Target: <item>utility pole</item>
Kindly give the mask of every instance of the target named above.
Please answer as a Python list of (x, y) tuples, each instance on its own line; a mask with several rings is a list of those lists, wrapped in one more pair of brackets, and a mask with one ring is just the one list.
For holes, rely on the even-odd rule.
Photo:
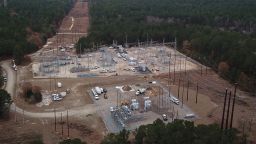
[(186, 69), (187, 57), (186, 55), (185, 60), (185, 75), (187, 75)]
[(196, 105), (198, 101), (198, 83), (197, 81), (196, 93)]
[(62, 115), (62, 111), (61, 113), (61, 124), (62, 134), (62, 138), (63, 136), (63, 126)]
[(161, 89), (161, 95), (162, 103), (161, 101), (162, 107), (163, 108), (164, 107), (163, 96), (163, 89)]
[(23, 125), (25, 122), (24, 113), (24, 109), (22, 109), (23, 117)]
[(233, 101), (232, 108), (231, 115), (230, 128), (232, 128), (233, 120), (233, 115), (234, 111), (235, 101), (236, 95), (237, 83), (235, 83), (235, 88), (233, 97)]
[(56, 131), (56, 122), (57, 124), (56, 119), (56, 109), (54, 107), (54, 115), (55, 123), (54, 121), (55, 125), (55, 133)]
[(171, 54), (170, 52), (169, 61), (169, 77), (168, 75), (169, 79), (168, 81), (169, 91), (169, 98), (170, 96), (170, 92), (171, 82), (170, 69), (171, 58)]
[(182, 65), (181, 67), (182, 63), (182, 60), (180, 56), (180, 64), (179, 62), (180, 68), (180, 79), (181, 77), (182, 73), (181, 75), (182, 69)]
[(184, 97), (184, 89), (185, 85), (184, 87), (185, 84), (183, 79), (183, 84), (182, 97), (182, 107), (183, 109)]
[(67, 125), (68, 137), (69, 139), (69, 122), (68, 113), (68, 109), (67, 112)]
[(203, 69), (201, 64), (201, 77), (202, 75), (203, 71), (202, 73)]
[(226, 104), (228, 92), (228, 91), (227, 87), (226, 90), (225, 95), (223, 108), (221, 122), (221, 130), (223, 130), (224, 123), (225, 117), (224, 119), (225, 116)]
[(179, 78), (178, 89), (178, 99), (180, 95), (180, 80)]
[(14, 105), (15, 107), (15, 122), (17, 122), (17, 118), (16, 109), (16, 105)]
[(174, 52), (175, 52), (174, 55), (174, 79), (173, 83), (175, 83), (175, 76), (176, 62), (176, 50), (177, 48), (176, 39), (175, 37), (175, 41)]
[(229, 95), (228, 106), (227, 113), (226, 124), (225, 129), (228, 129), (229, 117), (229, 113), (230, 103), (232, 92), (230, 91)]
[(158, 100), (158, 113), (160, 110), (160, 94), (161, 94), (160, 90), (161, 90), (159, 85), (159, 89)]
[(226, 88), (225, 96), (224, 101), (223, 111), (222, 116), (221, 126), (221, 130), (223, 130), (224, 123), (225, 111), (226, 105), (227, 93), (228, 89)]
[(188, 79), (187, 88), (187, 102), (188, 100), (189, 88), (189, 81)]
[(173, 107), (172, 112), (172, 121), (174, 121), (175, 112), (174, 107), (173, 105), (172, 109)]

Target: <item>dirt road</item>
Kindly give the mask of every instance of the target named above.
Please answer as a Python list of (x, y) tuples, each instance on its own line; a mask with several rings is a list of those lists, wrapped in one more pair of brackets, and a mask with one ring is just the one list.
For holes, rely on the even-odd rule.
[[(7, 79), (6, 90), (11, 95), (14, 100), (13, 104), (11, 106), (11, 110), (21, 114), (25, 113), (23, 114), (26, 116), (36, 118), (53, 118), (54, 116), (54, 109), (48, 112), (31, 112), (27, 110), (24, 110), (16, 106), (15, 103), (16, 91), (15, 93), (16, 81), (16, 71), (14, 71), (11, 67), (11, 61), (9, 60), (7, 61), (3, 61), (1, 64), (2, 67), (5, 72), (6, 70), (7, 75)], [(81, 114), (86, 115), (95, 113), (98, 109), (98, 106), (95, 104), (91, 104), (84, 106), (80, 107), (72, 108), (69, 109), (69, 114), (70, 116), (75, 115), (77, 115)], [(66, 110), (57, 110), (56, 112), (56, 116), (59, 118), (62, 112), (64, 117), (66, 114)]]

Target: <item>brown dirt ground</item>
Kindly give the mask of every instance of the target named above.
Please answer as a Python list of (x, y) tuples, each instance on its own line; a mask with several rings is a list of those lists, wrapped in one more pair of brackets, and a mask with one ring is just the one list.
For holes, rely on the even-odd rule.
[[(187, 82), (189, 79), (190, 83), (191, 95), (188, 96), (194, 99), (194, 103), (185, 101), (188, 105), (193, 110), (201, 116), (203, 114), (203, 119), (196, 121), (197, 124), (206, 123), (216, 123), (220, 124), (222, 115), (223, 104), (224, 102), (225, 88), (234, 91), (234, 86), (227, 81), (221, 78), (213, 71), (208, 69), (206, 75), (206, 71), (204, 71), (202, 76), (200, 71), (189, 71), (186, 76), (185, 73), (176, 73), (176, 79), (174, 83), (176, 86), (172, 86), (172, 93), (174, 91), (173, 87), (176, 87), (176, 92), (180, 78), (181, 80), (180, 84), (182, 92), (183, 81), (185, 86), (187, 86)], [(238, 89), (237, 92), (237, 96), (235, 108), (234, 113), (234, 117), (233, 126), (241, 130), (241, 120), (245, 120), (247, 122), (252, 120), (252, 129), (254, 130), (248, 132), (252, 140), (256, 141), (256, 114), (255, 116), (256, 111), (255, 106), (256, 108), (256, 98), (254, 97), (248, 96), (248, 94)], [(154, 76), (154, 78), (165, 81), (165, 84), (168, 84), (168, 74), (162, 74), (158, 76)], [(198, 104), (195, 104), (195, 92), (197, 83), (198, 83), (199, 89)], [(216, 108), (210, 108), (213, 106), (207, 105), (210, 103), (216, 103)], [(171, 72), (171, 79), (174, 79), (174, 74)], [(204, 101), (204, 104), (202, 105), (201, 101)], [(185, 89), (185, 96), (186, 94), (186, 88)], [(186, 100), (186, 96), (185, 98), (184, 100)]]
[[(87, 33), (89, 26), (88, 6), (88, 2), (85, 2), (77, 1), (74, 6), (66, 17), (63, 19), (58, 31), (58, 32), (77, 33)], [(45, 50), (52, 50), (53, 48), (57, 48), (58, 45), (64, 45), (74, 43), (76, 43), (79, 39), (81, 37), (85, 35), (71, 34), (73, 35), (56, 35), (51, 38), (50, 38), (47, 40), (53, 42), (47, 47), (42, 49)], [(71, 30), (70, 31), (70, 27), (72, 23), (72, 21), (71, 17), (75, 18), (74, 19), (74, 24)], [(33, 58), (36, 59), (37, 59), (37, 57)]]
[[(224, 96), (225, 88), (234, 88), (231, 84), (219, 77), (215, 72), (208, 70), (206, 75), (206, 70), (201, 77), (200, 71), (189, 71), (186, 77), (184, 73), (176, 74), (176, 80), (173, 86), (171, 86), (172, 93), (177, 95), (177, 88), (179, 76), (184, 79), (184, 82), (190, 81), (189, 98), (188, 103), (185, 96), (184, 100), (186, 104), (202, 118), (198, 120), (197, 119), (196, 124), (220, 123)], [(56, 143), (62, 138), (61, 133), (60, 124), (57, 125), (57, 129), (58, 133), (54, 132), (54, 121), (50, 118), (47, 124), (42, 125), (42, 120), (26, 118), (24, 125), (22, 122), (22, 117), (18, 115), (18, 122), (14, 122), (14, 118), (12, 116), (10, 121), (6, 122), (0, 122), (0, 131), (3, 131), (0, 136), (0, 143), (9, 143), (17, 141), (22, 141), (26, 138), (37, 138), (41, 136), (44, 140), (46, 144)], [(75, 103), (72, 101), (79, 99), (78, 106), (92, 103), (92, 101), (86, 92), (88, 88), (96, 86), (101, 86), (124, 85), (138, 82), (139, 83), (150, 80), (142, 77), (134, 76), (118, 76), (114, 77), (77, 79), (59, 79), (55, 80), (63, 83), (63, 88), (59, 90), (64, 90), (71, 87), (75, 96), (69, 97), (68, 96), (60, 103), (52, 103), (48, 108), (52, 108), (63, 107), (63, 105), (71, 105)], [(74, 117), (69, 119), (72, 126), (70, 130), (70, 137), (73, 138), (78, 137), (90, 143), (100, 143), (100, 141), (103, 137), (106, 131), (103, 121), (96, 115), (91, 115), (84, 117)], [(68, 16), (64, 19), (60, 28), (60, 31), (66, 31), (71, 25), (71, 17), (76, 18), (72, 32), (87, 32), (89, 26), (88, 11), (87, 3), (78, 2), (71, 11)], [(256, 119), (255, 111), (256, 103), (256, 99), (248, 96), (242, 91), (238, 90), (238, 95), (240, 96), (237, 101), (235, 108), (234, 121), (234, 126), (240, 128), (240, 123), (241, 119)], [(39, 79), (33, 80), (31, 74), (28, 69), (19, 75), (20, 80), (27, 80), (32, 82), (33, 84), (49, 90), (54, 89), (54, 86), (49, 86), (50, 80), (48, 79)], [(55, 37), (52, 45), (57, 47), (57, 38), (59, 43), (69, 43), (78, 40), (79, 36), (72, 36), (69, 35), (65, 36), (61, 36)], [(24, 103), (23, 99), (17, 98), (15, 103), (22, 108), (37, 111), (41, 111), (44, 109)], [(162, 74), (152, 78), (168, 83), (168, 74)], [(195, 96), (196, 82), (199, 86), (198, 104), (194, 103)], [(252, 139), (256, 137), (256, 128), (254, 124), (250, 135)], [(67, 137), (67, 133), (66, 126), (64, 126), (64, 137)], [(181, 80), (181, 85), (183, 85), (183, 80)], [(50, 82), (54, 83), (53, 78)], [(170, 77), (173, 78), (173, 72)]]
[(78, 1), (74, 6), (72, 10), (69, 13), (63, 20), (60, 29), (59, 27), (60, 32), (68, 32), (70, 31), (69, 29), (72, 23), (71, 17), (74, 17), (74, 25), (71, 31), (72, 31), (72, 30), (77, 32), (86, 33), (88, 29), (89, 25), (88, 8), (88, 3), (86, 2), (80, 2)]
[[(201, 76), (199, 72), (191, 71), (186, 78), (184, 85), (186, 88), (187, 80), (188, 79), (190, 80), (189, 101), (186, 101), (186, 93), (188, 89), (184, 88), (184, 103), (188, 105), (195, 113), (199, 115), (200, 119), (194, 123), (198, 124), (220, 123), (222, 110), (224, 90), (225, 92), (225, 87), (232, 88), (232, 85), (222, 79), (218, 77), (218, 75), (211, 71), (208, 71), (207, 75)], [(63, 83), (63, 89), (68, 88), (64, 85), (68, 85), (70, 87), (75, 87), (72, 91), (84, 96), (79, 98), (85, 99), (86, 95), (85, 94), (88, 88), (99, 86), (107, 87), (115, 85), (129, 85), (139, 83), (146, 82), (150, 80), (158, 80), (163, 83), (167, 85), (168, 81), (168, 75), (161, 75), (159, 76), (154, 76), (153, 79), (144, 78), (143, 76), (116, 76), (106, 77), (75, 79), (59, 79), (55, 80)], [(234, 122), (235, 127), (241, 128), (240, 123), (241, 118), (248, 118), (252, 116), (251, 114), (255, 112), (253, 106), (255, 99), (251, 97), (245, 96), (244, 93), (238, 90), (238, 94), (246, 98), (241, 99), (239, 98), (237, 102), (235, 107)], [(49, 79), (38, 79), (34, 82), (32, 78), (32, 83), (36, 84), (46, 89), (50, 89), (49, 86)], [(178, 84), (178, 80), (176, 80), (175, 85), (171, 85), (171, 92), (175, 95), (177, 95)], [(198, 104), (195, 103), (195, 91), (197, 82), (198, 82), (199, 87)], [(255, 138), (255, 123), (250, 134), (252, 140)], [(28, 108), (30, 109), (36, 107), (33, 105), (27, 106), (27, 104), (21, 104), (24, 108)], [(65, 99), (62, 104), (59, 104), (59, 106), (66, 105)], [(77, 136), (82, 137), (81, 134), (74, 134)], [(183, 82), (181, 79), (181, 86), (183, 86)], [(175, 75), (179, 78), (179, 73)], [(86, 102), (90, 103), (91, 101), (89, 100)], [(54, 106), (58, 106), (58, 104), (54, 104)], [(105, 127), (103, 123), (102, 128)], [(183, 74), (180, 76), (184, 76), (184, 72)], [(181, 89), (181, 95), (182, 93), (182, 87)], [(78, 122), (82, 122), (79, 119)]]
[[(42, 111), (45, 109), (51, 109), (55, 108), (58, 109), (62, 109), (75, 106), (76, 107), (83, 106), (87, 104), (91, 104), (92, 100), (87, 91), (93, 87), (98, 86), (107, 87), (115, 85), (127, 85), (133, 83), (146, 81), (143, 77), (129, 76), (110, 76), (112, 77), (108, 77), (86, 78), (81, 78), (65, 79), (67, 78), (61, 79), (56, 79), (56, 82), (61, 82), (63, 86), (60, 89), (56, 88), (59, 92), (66, 90), (67, 88), (71, 88), (71, 93), (64, 98), (61, 102), (54, 102), (49, 105), (50, 106), (45, 106), (41, 108), (31, 104), (27, 104), (22, 97), (17, 96), (15, 100), (16, 105), (22, 108), (27, 109), (33, 111)], [(52, 80), (48, 79), (29, 79), (25, 80), (28, 81), (32, 83), (32, 85), (35, 85), (41, 87), (43, 91), (44, 90), (52, 91), (55, 89), (55, 85), (54, 87), (55, 80), (53, 78)], [(51, 85), (50, 83), (51, 80)]]
[[(67, 123), (66, 118), (63, 118), (63, 137), (62, 134), (62, 129), (60, 119), (61, 118), (57, 119), (56, 132), (55, 129), (54, 119), (33, 119), (25, 117), (23, 122), (23, 118), (21, 115), (17, 115), (17, 122), (12, 114), (9, 121), (0, 121), (0, 131), (1, 129), (0, 142), (2, 144), (18, 144), (16, 143), (26, 144), (30, 142), (35, 140), (42, 139), (45, 144), (55, 144), (64, 139), (67, 139), (68, 137)], [(105, 135), (106, 131), (105, 126), (102, 120), (96, 115), (86, 115), (88, 116), (77, 118), (69, 118), (69, 127), (70, 125), (69, 134), (69, 138), (79, 138), (84, 141), (91, 144), (99, 144)]]

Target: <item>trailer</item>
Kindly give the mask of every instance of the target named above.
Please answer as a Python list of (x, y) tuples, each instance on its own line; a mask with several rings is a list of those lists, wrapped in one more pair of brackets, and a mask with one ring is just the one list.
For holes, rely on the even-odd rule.
[(58, 82), (57, 85), (58, 88), (61, 88), (62, 87), (62, 83), (60, 82)]

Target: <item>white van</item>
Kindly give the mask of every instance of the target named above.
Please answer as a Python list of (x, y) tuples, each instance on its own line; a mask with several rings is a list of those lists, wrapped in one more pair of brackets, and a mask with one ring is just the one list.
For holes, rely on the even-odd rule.
[(92, 92), (96, 101), (97, 99), (98, 101), (99, 97), (97, 93), (96, 93), (94, 89), (91, 89)]
[(171, 101), (176, 104), (179, 105), (179, 101), (176, 97), (172, 96), (171, 95), (170, 101)]
[(192, 114), (187, 114), (183, 117), (186, 118), (188, 119), (189, 118), (194, 118), (195, 116), (195, 115), (191, 113)]

